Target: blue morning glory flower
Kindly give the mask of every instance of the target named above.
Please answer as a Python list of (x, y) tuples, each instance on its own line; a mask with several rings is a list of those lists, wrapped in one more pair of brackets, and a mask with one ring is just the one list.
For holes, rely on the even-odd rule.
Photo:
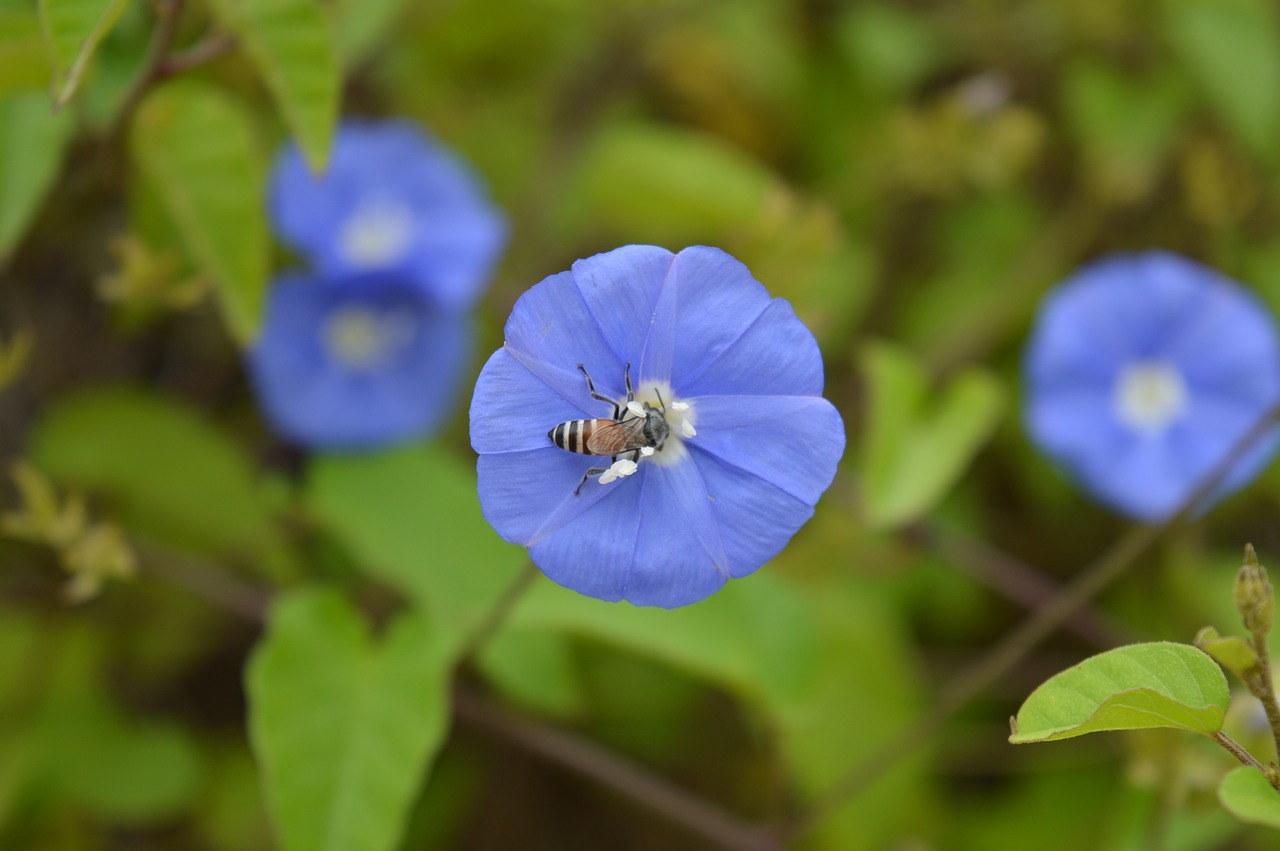
[[(595, 598), (670, 608), (708, 597), (729, 579), (749, 575), (776, 554), (813, 513), (813, 506), (832, 480), (845, 445), (842, 419), (823, 394), (823, 363), (815, 339), (785, 300), (773, 299), (740, 262), (716, 248), (692, 247), (675, 254), (653, 246), (629, 246), (574, 263), (571, 271), (548, 277), (520, 297), (505, 328), (505, 345), (490, 358), (479, 377), (471, 407), (471, 440), (478, 459), (479, 494), (484, 515), (504, 539), (526, 546), (538, 567), (555, 582)], [(612, 458), (568, 452), (553, 442), (557, 424), (614, 418), (616, 404), (634, 432), (651, 415), (665, 421), (662, 441)], [(582, 426), (561, 430), (563, 444), (583, 441)], [(628, 365), (636, 400), (626, 405)], [(586, 376), (607, 401), (592, 398)]]
[(336, 133), (331, 161), (324, 175), (313, 175), (295, 144), (285, 148), (276, 160), (270, 186), (270, 212), (279, 237), (307, 258), (312, 267), (329, 279), (340, 280), (353, 275), (375, 272), (394, 274), (418, 284), (444, 307), (459, 307), (471, 304), (486, 286), (506, 242), (507, 226), (504, 215), (488, 201), (482, 181), (462, 160), (416, 126), (403, 121), (371, 122), (347, 121)]
[[(1168, 252), (1111, 256), (1082, 269), (1049, 294), (1043, 304), (1025, 358), (1027, 394), (1026, 419), (1033, 441), (1096, 498), (1131, 517), (1152, 522), (1172, 516), (1233, 446), (1280, 400), (1280, 345), (1273, 320), (1261, 303), (1238, 285), (1209, 268)], [(1214, 497), (1239, 489), (1256, 477), (1274, 454), (1279, 436), (1274, 430), (1245, 453)]]
[(366, 277), (334, 283), (294, 273), (283, 277), (271, 288), (264, 326), (248, 360), (251, 379), (264, 412), (277, 432), (303, 446), (321, 449), (366, 448), (427, 435), (442, 423), (457, 395), (470, 344), (467, 322), (453, 312), (442, 310), (416, 287), (397, 278)]

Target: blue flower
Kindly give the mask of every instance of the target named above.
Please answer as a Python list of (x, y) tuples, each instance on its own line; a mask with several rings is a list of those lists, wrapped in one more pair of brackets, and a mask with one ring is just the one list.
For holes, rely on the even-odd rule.
[[(1026, 419), (1033, 440), (1097, 499), (1134, 518), (1155, 522), (1174, 514), (1228, 452), (1280, 398), (1280, 343), (1271, 316), (1256, 299), (1233, 282), (1210, 269), (1171, 253), (1154, 252), (1110, 257), (1085, 267), (1049, 294), (1042, 306), (1025, 358), (1027, 390)], [(1257, 476), (1276, 450), (1278, 434), (1274, 430), (1244, 453), (1214, 497), (1239, 489)]]
[[(813, 513), (813, 506), (831, 482), (846, 442), (840, 415), (823, 397), (823, 365), (817, 343), (786, 301), (772, 298), (741, 263), (718, 249), (694, 246), (676, 254), (652, 246), (630, 246), (574, 263), (572, 270), (545, 279), (520, 297), (505, 328), (505, 345), (490, 358), (479, 377), (471, 409), (471, 440), (478, 459), (479, 492), (484, 515), (504, 539), (524, 545), (539, 568), (555, 582), (592, 597), (673, 608), (703, 599), (731, 579), (750, 574), (779, 552)], [(621, 415), (634, 423), (653, 415), (654, 432), (668, 432), (657, 451), (624, 453), (618, 460), (569, 452), (553, 444), (548, 432), (561, 422), (614, 417), (613, 404), (625, 405), (628, 363), (636, 400)], [(587, 373), (599, 394), (614, 402), (592, 398)], [(606, 472), (582, 478), (593, 467)]]
[(442, 423), (456, 397), (470, 345), (468, 324), (453, 312), (441, 310), (415, 286), (393, 278), (368, 277), (336, 283), (296, 274), (283, 277), (271, 288), (264, 327), (248, 361), (252, 382), (269, 421), (280, 434), (302, 445), (322, 449), (367, 448), (426, 435)]
[(285, 148), (276, 160), (270, 187), (270, 213), (280, 238), (304, 256), (319, 273), (334, 280), (372, 272), (395, 274), (418, 285), (444, 307), (460, 307), (472, 304), (487, 284), (507, 239), (506, 217), (488, 201), (481, 181), (464, 162), (414, 125), (397, 121), (377, 123), (348, 121), (337, 130), (331, 163), (322, 177), (312, 174), (296, 145)]

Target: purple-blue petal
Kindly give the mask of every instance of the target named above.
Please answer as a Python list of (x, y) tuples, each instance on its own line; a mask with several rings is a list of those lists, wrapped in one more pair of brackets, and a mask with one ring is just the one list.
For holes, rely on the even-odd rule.
[[(437, 311), (414, 287), (376, 285), (372, 282), (340, 290), (313, 279), (288, 275), (271, 288), (263, 329), (248, 359), (249, 372), (261, 407), (275, 430), (286, 438), (307, 447), (339, 449), (367, 448), (428, 435), (452, 412), (470, 345), (470, 328), (456, 316)], [(324, 342), (325, 324), (334, 311), (354, 305), (399, 312), (414, 322), (412, 334), (395, 356), (385, 364), (357, 369), (334, 361)]]
[(683, 397), (722, 395), (822, 395), (824, 381), (822, 359), (816, 340), (785, 299), (774, 299), (737, 339), (704, 364), (701, 370), (691, 370), (692, 374), (677, 374), (672, 377), (673, 388)]
[[(646, 339), (653, 324), (655, 308), (674, 258), (672, 252), (654, 246), (632, 245), (577, 261), (572, 265), (572, 276), (586, 307), (619, 362), (631, 361), (637, 370)], [(645, 375), (646, 379), (663, 377)]]
[[(583, 411), (526, 368), (508, 349), (503, 348), (494, 353), (484, 367), (477, 382), (471, 406), (470, 435), (473, 449), (479, 454), (497, 454), (542, 449), (552, 445), (546, 433), (560, 422), (583, 418)], [(579, 383), (583, 383), (581, 373), (577, 373)]]
[[(330, 162), (323, 175), (313, 174), (295, 144), (285, 147), (277, 156), (271, 177), (268, 204), (272, 222), (280, 238), (305, 257), (323, 277), (337, 281), (368, 272), (392, 274), (414, 283), (445, 308), (461, 308), (473, 302), (487, 284), (508, 238), (507, 218), (488, 200), (483, 183), (465, 162), (418, 127), (403, 121), (371, 122), (348, 119), (338, 129)], [(355, 265), (343, 252), (342, 229), (352, 213), (370, 199), (393, 204), (413, 212), (413, 227), (404, 254), (373, 268)]]
[[(1182, 506), (1199, 483), (1221, 463), (1237, 442), (1280, 397), (1280, 345), (1271, 316), (1255, 297), (1217, 272), (1168, 252), (1113, 256), (1085, 267), (1046, 296), (1026, 353), (1027, 421), (1032, 438), (1088, 491), (1125, 514), (1145, 520), (1161, 520)], [(1140, 430), (1121, 420), (1114, 398), (1116, 383), (1127, 368), (1152, 363), (1174, 370), (1186, 387), (1186, 406), (1163, 428)], [(1258, 474), (1276, 448), (1274, 432), (1244, 453), (1210, 501), (1242, 486)]]
[(832, 481), (845, 447), (843, 420), (832, 404), (819, 396), (709, 396), (695, 399), (699, 434), (689, 442), (698, 450), (715, 456), (724, 464), (754, 475), (804, 502), (814, 505)]

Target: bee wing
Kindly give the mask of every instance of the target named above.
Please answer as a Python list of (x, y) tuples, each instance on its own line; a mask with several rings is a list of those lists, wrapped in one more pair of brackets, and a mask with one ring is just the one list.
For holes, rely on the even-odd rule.
[(595, 420), (593, 431), (586, 443), (587, 451), (594, 455), (609, 456), (621, 453), (628, 444), (628, 433), (623, 423), (612, 420)]

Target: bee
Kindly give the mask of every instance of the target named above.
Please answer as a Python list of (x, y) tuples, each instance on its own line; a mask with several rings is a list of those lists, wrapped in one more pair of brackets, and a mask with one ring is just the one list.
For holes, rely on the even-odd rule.
[[(665, 417), (665, 406), (659, 393), (660, 408), (655, 408), (645, 401), (642, 407), (635, 403), (628, 361), (624, 374), (628, 402), (624, 405), (597, 392), (589, 375), (582, 363), (576, 364), (586, 379), (591, 398), (613, 405), (613, 419), (584, 419), (561, 422), (547, 433), (553, 445), (570, 452), (596, 456), (610, 456), (612, 463), (621, 455), (631, 454), (631, 461), (636, 462), (641, 454), (647, 455), (661, 450), (669, 434), (669, 427)], [(586, 471), (574, 492), (575, 496), (580, 495), (581, 488), (591, 476), (605, 473), (609, 467), (593, 467)]]

